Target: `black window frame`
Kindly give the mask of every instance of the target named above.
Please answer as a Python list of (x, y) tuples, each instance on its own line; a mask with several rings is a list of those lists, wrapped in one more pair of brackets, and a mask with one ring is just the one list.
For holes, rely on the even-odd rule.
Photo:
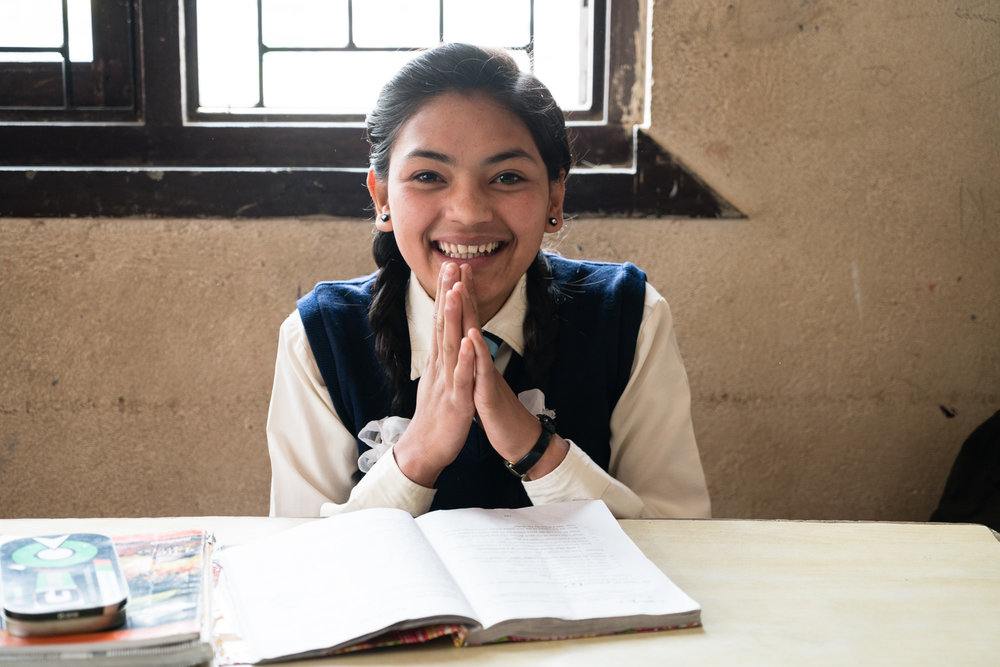
[[(70, 61), (68, 10), (68, 0), (62, 0), (63, 21), (61, 46), (55, 47), (14, 47), (0, 46), (0, 51), (9, 52), (59, 54), (60, 62), (36, 61), (0, 62), (0, 125), (7, 123), (41, 123), (136, 122), (138, 83), (135, 63), (135, 5), (129, 0), (94, 0), (91, 10), (93, 56), (90, 62)], [(22, 100), (16, 105), (7, 104), (10, 98), (20, 95)], [(47, 97), (51, 101), (31, 104), (30, 99)], [(57, 96), (60, 102), (52, 102)]]
[[(43, 109), (0, 112), (0, 215), (14, 217), (131, 216), (204, 217), (268, 217), (326, 215), (340, 217), (370, 218), (370, 201), (363, 182), (367, 167), (367, 147), (361, 127), (264, 115), (235, 119), (202, 116), (191, 106), (193, 79), (185, 76), (185, 59), (194, 50), (194, 0), (95, 0), (95, 60), (102, 40), (100, 16), (127, 5), (132, 26), (130, 44), (133, 66), (134, 104), (130, 109)], [(598, 26), (594, 44), (608, 44), (600, 55), (600, 96), (591, 112), (566, 114), (579, 162), (567, 182), (567, 213), (577, 214), (643, 216), (742, 217), (738, 211), (654, 142), (625, 110), (642, 107), (642, 100), (632, 99), (644, 77), (645, 54), (636, 52), (636, 32), (644, 29), (645, 0), (590, 0), (606, 21)]]

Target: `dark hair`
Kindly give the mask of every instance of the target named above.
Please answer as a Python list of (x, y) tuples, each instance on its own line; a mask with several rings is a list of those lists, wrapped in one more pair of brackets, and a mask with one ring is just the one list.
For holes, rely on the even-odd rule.
[(447, 92), (480, 93), (488, 95), (517, 116), (524, 122), (533, 138), (548, 172), (550, 180), (557, 180), (562, 172), (569, 173), (572, 161), (563, 113), (546, 87), (532, 74), (520, 71), (515, 61), (505, 53), (460, 43), (449, 43), (425, 52), (407, 63), (383, 87), (375, 107), (366, 117), (367, 135), (370, 146), (370, 164), (379, 180), (384, 180), (388, 174), (389, 158), (394, 141), (402, 125), (430, 99)]
[[(529, 130), (547, 170), (549, 179), (554, 182), (570, 172), (572, 158), (563, 114), (547, 88), (532, 74), (520, 71), (515, 61), (505, 53), (465, 44), (451, 43), (426, 51), (406, 64), (383, 87), (375, 107), (366, 117), (367, 135), (370, 146), (370, 163), (377, 179), (383, 182), (388, 176), (390, 156), (394, 142), (402, 126), (428, 101), (446, 92), (486, 94), (521, 119)], [(410, 270), (399, 250), (392, 232), (376, 231), (372, 252), (380, 271), (374, 284), (369, 319), (375, 338), (375, 352), (388, 376), (393, 397), (393, 414), (411, 416), (415, 406), (415, 390), (409, 380), (411, 359), (405, 307), (405, 296)], [(556, 295), (545, 255), (539, 252), (527, 273), (528, 310), (524, 322), (525, 360), (529, 378), (536, 386), (544, 388), (554, 353)]]

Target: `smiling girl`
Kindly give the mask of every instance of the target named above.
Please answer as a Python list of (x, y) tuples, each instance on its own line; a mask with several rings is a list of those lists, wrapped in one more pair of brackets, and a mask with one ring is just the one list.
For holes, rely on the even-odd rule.
[(367, 122), (372, 161), (367, 180), (376, 215), (373, 252), (379, 270), (369, 277), (317, 284), (282, 325), (267, 429), (272, 471), (271, 515), (325, 516), (368, 507), (398, 507), (417, 515), (432, 509), (463, 507), (513, 507), (578, 499), (603, 499), (617, 517), (708, 517), (709, 499), (690, 419), (690, 395), (667, 304), (634, 265), (569, 260), (540, 250), (544, 235), (562, 229), (565, 180), (572, 164), (563, 115), (546, 88), (504, 54), (452, 43), (427, 52), (410, 62), (387, 84)]

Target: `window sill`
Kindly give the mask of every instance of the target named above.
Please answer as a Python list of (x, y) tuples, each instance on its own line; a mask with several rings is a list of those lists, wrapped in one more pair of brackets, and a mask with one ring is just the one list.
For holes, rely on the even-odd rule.
[[(156, 166), (90, 167), (86, 166), (44, 167), (0, 167), (0, 188), (5, 194), (0, 205), (0, 217), (244, 217), (248, 218), (321, 215), (365, 219), (370, 217), (370, 199), (364, 184), (365, 168), (245, 167), (240, 168)], [(567, 183), (566, 213), (640, 217), (740, 218), (744, 215), (674, 159), (641, 130), (635, 130), (633, 165), (625, 167), (592, 166), (574, 169)]]

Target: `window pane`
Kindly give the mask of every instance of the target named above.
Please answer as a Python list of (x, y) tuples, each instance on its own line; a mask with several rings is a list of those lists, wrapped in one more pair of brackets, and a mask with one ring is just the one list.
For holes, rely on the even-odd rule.
[(525, 50), (507, 50), (506, 53), (515, 60), (521, 70), (527, 72), (531, 72), (531, 64), (529, 56)]
[(494, 0), (444, 0), (444, 41), (463, 41), (485, 46), (506, 47), (516, 47), (527, 46), (530, 41), (530, 0), (509, 0), (499, 3)]
[[(353, 3), (354, 43), (360, 47), (431, 47), (438, 44), (440, 35), (439, 0), (366, 0)], [(385, 17), (392, 17), (392, 21), (386, 21)]]
[(331, 47), (346, 46), (349, 40), (348, 23), (348, 0), (262, 0), (262, 26), (264, 43), (269, 47)]
[(61, 47), (63, 42), (62, 7), (61, 0), (0, 0), (0, 45), (7, 47)]
[(325, 111), (337, 113), (366, 113), (373, 105), (384, 82), (408, 60), (414, 56), (416, 52), (272, 52), (264, 55), (264, 101), (267, 108)]
[(69, 54), (70, 60), (74, 62), (93, 62), (93, 40), (92, 21), (91, 0), (67, 0), (68, 16)]
[[(593, 2), (578, 0), (509, 0), (503, 3), (485, 0), (355, 0), (351, 5), (351, 26), (347, 26), (348, 0), (261, 0), (262, 24), (266, 45), (262, 59), (257, 39), (256, 0), (197, 0), (200, 108), (207, 111), (268, 109), (289, 113), (366, 113), (384, 81), (412, 54), (392, 55), (396, 49), (430, 48), (443, 41), (464, 41), (507, 50), (525, 71), (533, 69), (566, 111), (590, 107), (591, 87)], [(526, 49), (532, 42), (532, 10), (534, 14), (534, 62)], [(258, 66), (263, 61), (263, 82), (259, 81)], [(439, 7), (444, 11), (443, 26)], [(263, 85), (263, 100), (258, 88)]]
[[(4, 47), (27, 48), (61, 48), (63, 44), (63, 16), (61, 0), (0, 0), (0, 51)], [(68, 0), (69, 55), (72, 62), (91, 62), (93, 58), (93, 42), (91, 8), (91, 0)], [(53, 54), (44, 52), (22, 52), (17, 55), (5, 55), (4, 62), (50, 62)]]
[(593, 55), (592, 21), (593, 3), (582, 0), (548, 0), (535, 3), (535, 29), (534, 58), (535, 74), (548, 87), (564, 110), (584, 109), (590, 107), (592, 87), (591, 83)]
[(259, 101), (259, 50), (257, 34), (257, 6), (255, 0), (199, 0), (197, 4), (197, 36), (199, 104), (204, 107), (255, 107)]
[(58, 52), (50, 52), (35, 51), (31, 52), (0, 52), (0, 62), (63, 62), (62, 54)]

